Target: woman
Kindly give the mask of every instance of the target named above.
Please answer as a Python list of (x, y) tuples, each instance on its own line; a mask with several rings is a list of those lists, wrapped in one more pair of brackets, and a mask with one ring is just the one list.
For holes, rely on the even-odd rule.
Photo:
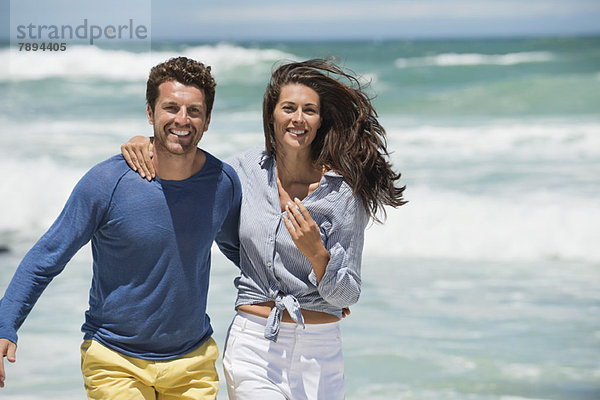
[[(239, 266), (242, 274), (234, 280), (237, 289), (236, 314), (229, 330), (223, 361), (230, 399), (344, 398), (343, 364), (339, 322), (345, 309), (357, 301), (360, 294), (360, 271), (364, 230), (370, 218), (379, 222), (378, 214), (386, 204), (395, 207), (405, 204), (402, 198), (403, 187), (395, 186), (401, 175), (393, 171), (389, 162), (384, 129), (378, 122), (376, 113), (356, 78), (325, 59), (284, 64), (274, 71), (264, 96), (263, 119), (266, 149), (248, 152), (227, 161), (234, 167), (242, 182), (243, 198), (239, 228), (240, 257)], [(147, 157), (148, 143), (146, 138), (141, 145), (128, 144), (122, 147), (127, 159), (141, 160)], [(139, 171), (148, 168), (135, 160), (131, 165)]]

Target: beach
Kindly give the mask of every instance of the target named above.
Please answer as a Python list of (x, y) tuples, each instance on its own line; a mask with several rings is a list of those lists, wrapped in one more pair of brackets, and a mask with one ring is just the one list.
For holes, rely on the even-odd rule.
[[(199, 146), (221, 159), (263, 144), (261, 113), (262, 94), (274, 65), (281, 61), (336, 56), (340, 64), (360, 75), (386, 128), (393, 166), (402, 173), (408, 203), (398, 209), (388, 209), (385, 224), (371, 224), (366, 231), (361, 298), (342, 323), (347, 399), (591, 400), (600, 398), (600, 212), (600, 37), (576, 38), (549, 38), (347, 42), (219, 43), (153, 43), (151, 52), (136, 48), (116, 50), (94, 46), (71, 46), (64, 54), (32, 55), (12, 53), (7, 43), (0, 47), (0, 60), (10, 66), (0, 75), (0, 168), (4, 173), (0, 185), (0, 248), (0, 289), (3, 293), (21, 258), (57, 217), (77, 180), (93, 165), (119, 152), (119, 146), (131, 136), (152, 134), (145, 116), (145, 82), (150, 66), (178, 54), (196, 58), (212, 66), (218, 86), (211, 124)], [(80, 399), (85, 397), (79, 366), (80, 329), (86, 308), (91, 274), (91, 249), (85, 246), (48, 288), (21, 329), (16, 364), (7, 365), (7, 383), (0, 395), (12, 399)], [(236, 268), (214, 247), (208, 310), (221, 352), (234, 311)], [(220, 400), (227, 398), (221, 366)]]

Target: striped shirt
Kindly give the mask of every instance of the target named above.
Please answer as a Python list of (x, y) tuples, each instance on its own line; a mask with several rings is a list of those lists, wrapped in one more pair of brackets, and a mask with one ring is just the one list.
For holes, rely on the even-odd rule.
[(298, 324), (304, 324), (300, 309), (319, 311), (341, 317), (343, 308), (356, 303), (360, 295), (361, 279), (360, 275), (362, 251), (364, 242), (364, 230), (369, 219), (361, 202), (341, 175), (331, 171), (325, 173), (318, 188), (302, 201), (319, 227), (323, 244), (331, 255), (323, 278), (318, 282), (310, 262), (296, 247), (283, 221), (284, 214), (281, 210), (277, 184), (275, 159), (260, 150), (253, 150), (235, 157), (227, 161), (237, 172), (241, 181), (243, 195), (240, 218), (240, 276), (235, 279), (235, 285), (238, 291), (236, 306), (274, 301), (275, 305), (268, 319), (265, 334), (266, 339), (276, 340), (284, 308)]

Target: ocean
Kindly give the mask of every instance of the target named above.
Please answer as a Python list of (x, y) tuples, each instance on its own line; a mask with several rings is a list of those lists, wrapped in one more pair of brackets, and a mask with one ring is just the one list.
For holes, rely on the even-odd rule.
[[(347, 399), (453, 400), (600, 399), (600, 80), (600, 37), (417, 41), (246, 43), (152, 43), (152, 50), (71, 46), (64, 52), (22, 52), (0, 45), (0, 193), (0, 267), (0, 294), (4, 291), (21, 258), (56, 218), (76, 181), (93, 165), (120, 151), (119, 145), (135, 134), (151, 135), (145, 115), (145, 82), (150, 67), (175, 55), (186, 55), (212, 66), (218, 85), (211, 125), (200, 146), (222, 158), (263, 144), (260, 101), (271, 71), (278, 62), (332, 56), (361, 77), (387, 131), (392, 163), (402, 174), (408, 205), (388, 210), (385, 224), (368, 226), (363, 261), (361, 298), (342, 323)], [(86, 245), (49, 286), (20, 331), (17, 363), (8, 365), (6, 388), (0, 390), (0, 397), (10, 399), (85, 399), (79, 368), (80, 329), (87, 303), (91, 269), (91, 250)], [(222, 349), (227, 328), (233, 316), (235, 268), (215, 249), (208, 306), (217, 342)], [(228, 398), (223, 383), (218, 399)]]

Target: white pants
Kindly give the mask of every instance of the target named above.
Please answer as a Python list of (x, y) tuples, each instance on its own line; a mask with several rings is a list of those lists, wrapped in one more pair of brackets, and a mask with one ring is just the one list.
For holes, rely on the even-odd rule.
[(266, 319), (246, 313), (238, 312), (229, 329), (224, 352), (223, 362), (229, 398), (231, 400), (275, 400), (288, 399), (293, 400), (324, 399), (331, 400), (344, 399), (344, 370), (339, 322), (320, 324), (306, 324), (305, 329), (294, 323), (281, 323), (277, 343), (263, 338)]

